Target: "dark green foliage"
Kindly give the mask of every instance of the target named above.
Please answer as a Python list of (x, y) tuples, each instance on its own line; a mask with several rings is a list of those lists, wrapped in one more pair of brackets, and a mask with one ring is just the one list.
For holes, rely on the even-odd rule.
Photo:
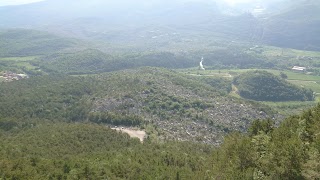
[(95, 88), (89, 78), (57, 76), (42, 76), (40, 77), (36, 77), (20, 81), (8, 83), (0, 87), (0, 105), (1, 117), (33, 118), (38, 117), (38, 118), (55, 119), (82, 120), (85, 119), (88, 110), (89, 102), (85, 100), (85, 96), (91, 94)]
[(274, 121), (270, 120), (272, 119), (266, 119), (268, 120), (264, 120), (260, 121), (260, 120), (253, 121), (248, 131), (250, 136), (254, 136), (257, 135), (262, 132), (266, 134), (267, 134), (271, 133), (274, 128)]
[(284, 79), (287, 79), (288, 78), (287, 74), (286, 74), (282, 72), (280, 72), (280, 77)]
[(313, 91), (298, 87), (289, 83), (282, 79), (272, 74), (265, 71), (250, 71), (252, 72), (247, 72), (240, 75), (234, 78), (234, 84), (238, 87), (239, 93), (242, 97), (259, 101), (311, 101), (314, 99), (313, 95)]
[(137, 126), (141, 125), (144, 121), (143, 118), (137, 115), (122, 114), (110, 112), (98, 112), (94, 113), (90, 113), (89, 116), (89, 120), (92, 122), (99, 123), (103, 123), (110, 124), (118, 126), (118, 125), (131, 126)]
[(224, 143), (214, 154), (215, 169), (216, 173), (215, 177), (225, 179), (308, 179), (320, 179), (319, 162), (319, 146), (320, 108), (320, 104), (316, 107), (307, 111), (301, 115), (288, 117), (278, 128), (274, 128), (272, 121), (268, 120), (262, 121), (255, 121), (249, 131), (251, 136), (241, 135), (237, 133), (227, 136)]
[(1, 141), (0, 150), (0, 177), (14, 179), (66, 179), (83, 179), (138, 179), (171, 178), (178, 177), (182, 179), (195, 179), (209, 177), (206, 172), (210, 172), (211, 168), (207, 160), (205, 159), (209, 159), (212, 151), (212, 147), (199, 144), (176, 142), (167, 142), (162, 144), (154, 143), (147, 141), (142, 145), (137, 139), (130, 139), (127, 134), (123, 134), (110, 129), (106, 127), (89, 124), (72, 124), (60, 123), (50, 124), (42, 123), (34, 127), (9, 133), (5, 136), (0, 136)]

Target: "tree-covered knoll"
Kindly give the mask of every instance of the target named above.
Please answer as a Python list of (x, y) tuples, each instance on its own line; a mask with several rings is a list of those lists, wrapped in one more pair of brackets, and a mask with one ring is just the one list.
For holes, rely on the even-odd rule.
[(40, 55), (44, 55), (54, 53), (65, 49), (74, 47), (78, 44), (77, 40), (56, 36), (46, 32), (33, 30), (17, 29), (11, 29), (7, 30), (0, 30), (0, 57), (18, 57), (25, 56)]
[(285, 80), (266, 71), (249, 71), (238, 76), (234, 78), (234, 83), (237, 87), (239, 93), (242, 97), (259, 101), (311, 101), (314, 99), (313, 95), (313, 91), (303, 88), (291, 84)]

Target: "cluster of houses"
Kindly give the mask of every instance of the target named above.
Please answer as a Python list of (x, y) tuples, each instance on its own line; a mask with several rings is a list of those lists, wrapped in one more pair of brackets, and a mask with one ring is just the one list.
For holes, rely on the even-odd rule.
[(15, 80), (20, 80), (26, 78), (28, 78), (28, 75), (24, 74), (20, 74), (14, 73), (10, 71), (6, 71), (8, 72), (4, 72), (2, 75), (2, 79), (3, 78), (5, 82), (9, 82)]

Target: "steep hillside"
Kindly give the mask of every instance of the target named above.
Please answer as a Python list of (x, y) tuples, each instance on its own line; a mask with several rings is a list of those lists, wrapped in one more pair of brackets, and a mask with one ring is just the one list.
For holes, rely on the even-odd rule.
[(198, 141), (213, 144), (219, 143), (223, 133), (235, 130), (245, 131), (252, 120), (272, 116), (272, 111), (264, 106), (226, 96), (215, 88), (197, 79), (187, 77), (172, 71), (154, 68), (142, 68), (134, 70), (128, 70), (87, 77), (43, 76), (5, 84), (0, 87), (0, 106), (2, 118), (11, 118), (26, 119), (43, 118), (51, 120), (68, 121), (89, 121), (116, 125), (139, 126), (151, 125), (156, 128), (160, 138)]
[(242, 97), (259, 101), (311, 101), (314, 99), (312, 90), (308, 90), (304, 88), (299, 87), (289, 83), (283, 79), (272, 74), (266, 71), (250, 71), (252, 72), (247, 72), (240, 75), (234, 78), (234, 83), (238, 88), (239, 93)]

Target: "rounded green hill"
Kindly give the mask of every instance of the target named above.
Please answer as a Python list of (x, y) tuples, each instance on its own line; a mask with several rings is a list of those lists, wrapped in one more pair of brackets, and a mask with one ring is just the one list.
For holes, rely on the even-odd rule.
[(234, 84), (238, 87), (239, 95), (245, 98), (260, 101), (311, 101), (314, 99), (313, 95), (313, 91), (290, 84), (289, 82), (266, 71), (250, 71), (237, 76), (234, 80)]

